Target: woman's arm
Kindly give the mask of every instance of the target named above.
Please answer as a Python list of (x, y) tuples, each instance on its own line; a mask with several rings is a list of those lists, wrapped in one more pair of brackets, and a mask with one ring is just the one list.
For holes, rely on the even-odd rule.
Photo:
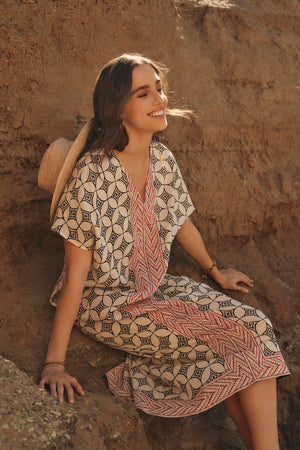
[(58, 396), (59, 400), (63, 400), (64, 392), (64, 388), (67, 392), (68, 400), (74, 402), (73, 386), (79, 394), (84, 395), (82, 388), (75, 378), (68, 375), (62, 367), (50, 365), (53, 362), (64, 362), (72, 328), (76, 318), (81, 300), (83, 290), (92, 259), (92, 252), (85, 250), (79, 248), (65, 240), (65, 261), (66, 267), (64, 283), (58, 303), (49, 342), (45, 363), (50, 364), (45, 366), (42, 372), (40, 384), (43, 388), (45, 384), (49, 384), (52, 396)]
[[(208, 269), (213, 266), (213, 262), (206, 249), (200, 233), (189, 218), (188, 218), (177, 233), (176, 238), (182, 247), (199, 265), (203, 270)], [(245, 293), (249, 292), (247, 288), (239, 285), (240, 282), (252, 287), (254, 282), (246, 275), (233, 269), (226, 269), (220, 270), (216, 267), (209, 271), (209, 275), (224, 289), (234, 289)]]

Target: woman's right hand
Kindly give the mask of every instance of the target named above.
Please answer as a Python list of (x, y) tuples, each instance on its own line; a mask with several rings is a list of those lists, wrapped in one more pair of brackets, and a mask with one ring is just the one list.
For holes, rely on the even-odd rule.
[(45, 384), (49, 385), (51, 395), (58, 398), (60, 401), (64, 401), (64, 392), (66, 392), (67, 399), (70, 403), (74, 403), (74, 388), (80, 396), (84, 396), (85, 395), (83, 390), (77, 379), (71, 376), (66, 372), (64, 368), (55, 366), (45, 366), (42, 372), (40, 381), (39, 385), (44, 389)]

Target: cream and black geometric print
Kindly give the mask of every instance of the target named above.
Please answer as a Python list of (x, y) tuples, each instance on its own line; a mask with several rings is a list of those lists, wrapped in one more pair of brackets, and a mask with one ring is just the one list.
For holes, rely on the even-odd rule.
[[(179, 169), (171, 152), (160, 143), (151, 143), (150, 150), (151, 161), (147, 177), (144, 202), (116, 156), (108, 158), (97, 152), (83, 156), (76, 166), (60, 200), (52, 229), (77, 246), (93, 252), (91, 269), (88, 275), (76, 321), (82, 331), (97, 340), (128, 353), (125, 363), (107, 373), (110, 389), (116, 394), (133, 398), (137, 406), (147, 413), (169, 417), (185, 416), (203, 411), (258, 380), (289, 373), (278, 347), (270, 320), (261, 312), (191, 279), (167, 274), (171, 245), (178, 231), (194, 208)], [(50, 299), (51, 303), (56, 304), (62, 287), (64, 276), (63, 271)]]

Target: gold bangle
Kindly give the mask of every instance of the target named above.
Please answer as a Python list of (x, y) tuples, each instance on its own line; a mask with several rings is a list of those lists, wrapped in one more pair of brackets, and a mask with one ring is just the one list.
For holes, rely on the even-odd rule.
[(207, 274), (208, 276), (210, 272), (216, 267), (217, 267), (216, 265), (216, 261), (213, 261), (212, 266), (206, 269), (202, 269), (202, 276), (203, 278), (207, 278)]
[(43, 369), (47, 367), (55, 366), (63, 368), (65, 368), (65, 362), (57, 361), (54, 361), (50, 362), (45, 362), (43, 366)]
[(58, 364), (62, 366), (65, 366), (65, 362), (57, 361), (53, 361), (49, 362), (45, 362), (43, 366), (44, 367), (49, 365)]
[(59, 367), (65, 369), (65, 365), (63, 364), (57, 363), (53, 362), (55, 363), (48, 363), (43, 366), (43, 370), (44, 369), (48, 367), (53, 367), (51, 366)]

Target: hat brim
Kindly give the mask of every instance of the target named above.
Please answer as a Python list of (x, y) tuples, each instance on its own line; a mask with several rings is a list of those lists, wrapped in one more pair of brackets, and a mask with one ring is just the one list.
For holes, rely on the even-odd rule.
[(68, 152), (58, 176), (57, 180), (53, 194), (52, 199), (50, 210), (50, 224), (52, 227), (53, 223), (55, 214), (60, 198), (65, 187), (67, 181), (71, 174), (78, 159), (80, 154), (85, 147), (88, 136), (93, 124), (94, 120), (93, 118), (89, 119), (80, 132), (71, 146)]

